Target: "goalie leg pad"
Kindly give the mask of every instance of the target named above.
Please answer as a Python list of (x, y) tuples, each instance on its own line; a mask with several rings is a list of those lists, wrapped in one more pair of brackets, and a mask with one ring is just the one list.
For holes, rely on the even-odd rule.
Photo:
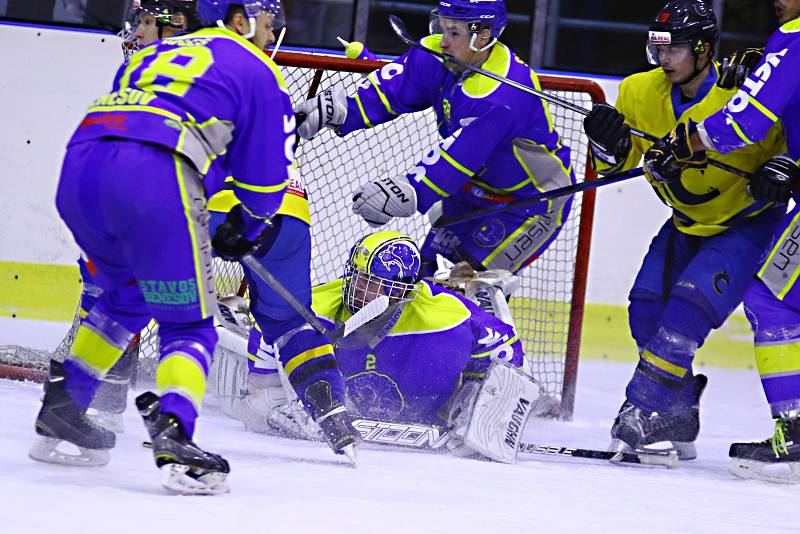
[(489, 369), (476, 399), (467, 431), (464, 437), (465, 444), (476, 451), (494, 460), (505, 463), (511, 463), (515, 461), (524, 427), (540, 394), (540, 387), (533, 379), (517, 369), (501, 362), (495, 362)]

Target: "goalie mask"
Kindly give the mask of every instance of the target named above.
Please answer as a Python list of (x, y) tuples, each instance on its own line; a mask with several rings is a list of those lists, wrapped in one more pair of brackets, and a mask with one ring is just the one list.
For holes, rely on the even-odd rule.
[[(123, 39), (122, 45), (125, 62), (129, 60), (130, 56), (141, 48), (156, 40), (164, 38), (164, 28), (171, 28), (173, 34), (189, 31), (197, 25), (195, 14), (195, 0), (133, 0), (130, 14), (118, 36)], [(151, 38), (143, 40), (140, 34), (139, 27), (149, 15), (153, 17), (155, 29)]]
[[(437, 9), (431, 12), (429, 28), (431, 34), (442, 34), (444, 26), (441, 19), (446, 19), (458, 21), (464, 23), (470, 35), (470, 49), (474, 52), (483, 52), (495, 44), (507, 25), (507, 15), (504, 0), (441, 0)], [(475, 43), (480, 33), (483, 28), (490, 28), (492, 38), (488, 44), (481, 48), (476, 48)]]
[(390, 303), (409, 302), (415, 298), (418, 291), (416, 284), (420, 272), (421, 258), (419, 249), (414, 241), (408, 236), (395, 231), (380, 231), (366, 236), (358, 241), (351, 250), (345, 268), (342, 289), (343, 302), (351, 313), (355, 313), (378, 296), (385, 295), (389, 297)]
[(714, 57), (719, 37), (719, 31), (715, 15), (710, 6), (700, 0), (671, 0), (663, 7), (649, 27), (648, 41), (646, 49), (648, 61), (654, 65), (661, 65), (660, 53), (685, 54), (693, 54), (695, 59), (704, 52), (706, 43), (710, 45), (709, 54), (709, 60)]

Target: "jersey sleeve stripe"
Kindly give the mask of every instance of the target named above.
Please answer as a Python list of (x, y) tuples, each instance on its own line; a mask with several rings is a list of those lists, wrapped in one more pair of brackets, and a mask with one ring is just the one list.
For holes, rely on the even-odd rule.
[(441, 152), (442, 157), (452, 166), (466, 175), (471, 178), (475, 175), (475, 173), (459, 163), (449, 155), (443, 150)]
[(355, 100), (361, 114), (363, 122), (367, 128), (374, 128), (374, 125), (370, 121), (368, 117), (361, 101), (360, 95), (357, 92), (355, 95)]
[(375, 72), (368, 74), (367, 80), (369, 80), (387, 111), (393, 115), (397, 116), (399, 114), (393, 110), (388, 100), (385, 95), (380, 89), (378, 80)]

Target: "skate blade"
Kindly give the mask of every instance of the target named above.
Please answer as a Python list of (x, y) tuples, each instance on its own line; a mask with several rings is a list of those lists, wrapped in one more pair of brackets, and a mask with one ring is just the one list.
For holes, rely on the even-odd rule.
[(695, 459), (697, 455), (695, 446), (693, 442), (670, 442), (668, 441), (655, 443), (650, 445), (637, 448), (633, 448), (622, 440), (613, 438), (607, 450), (611, 452), (617, 452), (664, 455), (672, 453), (677, 454), (678, 460), (683, 461)]
[(75, 446), (78, 450), (78, 454), (69, 453), (57, 448), (63, 443), (70, 443), (56, 438), (46, 437), (40, 436), (31, 448), (29, 452), (29, 457), (34, 460), (47, 463), (71, 466), (88, 467), (102, 466), (108, 464), (110, 457), (109, 451), (105, 449), (89, 449)]
[(354, 445), (351, 444), (346, 446), (341, 449), (340, 453), (344, 455), (349, 461), (351, 466), (355, 468), (357, 467), (357, 453)]
[[(646, 448), (635, 449), (631, 447), (626, 443), (618, 439), (613, 439), (607, 450), (610, 452), (623, 453), (634, 454), (638, 456), (640, 464), (650, 466), (662, 466), (671, 469), (678, 467), (679, 461), (679, 453), (674, 449), (670, 448), (662, 449), (654, 448), (650, 449)], [(611, 459), (610, 462), (619, 465), (631, 466), (637, 464), (631, 464), (622, 462), (618, 459)]]
[(196, 479), (186, 474), (189, 470), (190, 466), (172, 463), (164, 465), (160, 468), (162, 472), (162, 485), (169, 490), (174, 493), (182, 495), (212, 495), (228, 493), (230, 490), (226, 481), (227, 473), (212, 472), (204, 474)]
[(749, 480), (757, 480), (779, 484), (800, 484), (800, 462), (792, 462), (770, 463), (753, 460), (739, 459), (732, 459), (728, 467), (728, 471), (736, 477)]

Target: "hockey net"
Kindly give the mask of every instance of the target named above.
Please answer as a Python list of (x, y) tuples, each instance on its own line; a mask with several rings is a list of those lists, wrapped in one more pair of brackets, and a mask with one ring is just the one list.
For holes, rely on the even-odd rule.
[[(341, 276), (348, 251), (356, 240), (372, 230), (350, 211), (350, 200), (357, 187), (367, 179), (405, 173), (439, 141), (433, 110), (403, 116), (373, 129), (357, 132), (342, 140), (326, 130), (311, 141), (301, 141), (296, 151), (297, 161), (310, 197), (312, 218), (312, 284), (322, 283)], [(509, 304), (528, 359), (529, 368), (547, 393), (551, 414), (569, 418), (573, 409), (594, 205), (594, 190), (576, 196), (570, 215), (556, 241), (521, 274), (521, 285)], [(342, 88), (351, 94), (367, 73), (383, 66), (385, 62), (354, 60), (330, 56), (280, 52), (277, 58), (295, 104), (329, 87)], [(588, 142), (583, 133), (581, 115), (565, 108), (549, 104), (554, 125), (572, 151), (572, 165), (579, 181), (594, 179), (595, 175), (588, 163)], [(544, 90), (587, 109), (604, 99), (602, 89), (591, 80), (541, 75), (539, 79)], [(49, 356), (17, 347), (0, 347), (0, 375), (42, 379)], [(215, 272), (219, 297), (244, 293), (241, 266), (215, 259)], [(157, 364), (158, 344), (157, 328), (152, 324), (139, 335), (139, 374), (152, 375)], [(409, 234), (421, 243), (429, 228), (426, 216), (418, 215), (407, 219), (395, 219), (389, 227)], [(56, 358), (63, 358), (71, 342), (68, 336), (56, 351)]]

